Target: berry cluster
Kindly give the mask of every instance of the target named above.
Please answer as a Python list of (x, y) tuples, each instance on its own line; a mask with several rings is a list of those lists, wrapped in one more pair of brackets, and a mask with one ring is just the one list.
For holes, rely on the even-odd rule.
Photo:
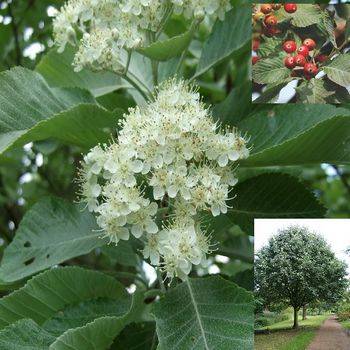
[[(259, 10), (254, 13), (253, 18), (253, 24), (257, 23), (261, 23), (262, 27), (262, 33), (267, 36), (270, 37), (280, 33), (281, 31), (277, 28), (278, 22), (277, 18), (274, 14), (274, 11), (280, 10), (282, 6), (281, 4), (261, 4)], [(297, 9), (297, 5), (293, 3), (285, 3), (284, 6), (284, 10), (289, 13), (294, 13)], [(253, 40), (252, 50), (257, 51), (259, 47), (260, 41), (258, 40)], [(252, 56), (252, 65), (256, 64), (260, 58), (257, 56)], [(255, 4), (253, 7), (255, 8)]]
[[(311, 51), (316, 48), (316, 43), (312, 38), (308, 38), (303, 41), (302, 45), (298, 49), (296, 42), (292, 40), (285, 41), (282, 46), (284, 51), (289, 55), (284, 58), (284, 64), (287, 68), (291, 69), (298, 68), (292, 72), (291, 76), (297, 76), (301, 69), (301, 67), (305, 78), (309, 80), (318, 73), (318, 67), (316, 63), (312, 62), (309, 55)], [(318, 57), (320, 56), (316, 56), (316, 60), (323, 59), (323, 57)], [(297, 53), (293, 56), (291, 55)]]
[[(270, 36), (276, 35), (280, 32), (277, 26), (278, 22), (277, 18), (274, 14), (274, 12), (280, 9), (282, 5), (280, 4), (263, 4), (260, 6), (260, 10), (253, 15), (253, 20), (257, 22), (261, 22), (264, 26), (263, 31), (265, 35)], [(297, 5), (293, 3), (285, 3), (284, 6), (284, 10), (289, 13), (294, 13), (297, 9)]]
[[(292, 70), (291, 76), (296, 77), (302, 77), (309, 80), (319, 72), (318, 63), (322, 63), (329, 58), (323, 54), (314, 55), (314, 53), (311, 58), (309, 53), (316, 49), (316, 42), (310, 38), (306, 38), (299, 47), (294, 40), (288, 40), (283, 43), (282, 48), (288, 54), (284, 59), (284, 66)], [(281, 9), (282, 5), (280, 4), (263, 4), (258, 7), (254, 5), (253, 23), (258, 24), (261, 28), (261, 34), (270, 37), (279, 34), (281, 38), (284, 36), (282, 32), (283, 28), (278, 25), (278, 15), (274, 12)], [(253, 65), (257, 63), (261, 58), (255, 54), (258, 52), (260, 44), (260, 38), (254, 36), (252, 43), (252, 49), (253, 53), (252, 60)], [(293, 13), (297, 11), (297, 5), (293, 3), (287, 3), (282, 6), (287, 13)]]

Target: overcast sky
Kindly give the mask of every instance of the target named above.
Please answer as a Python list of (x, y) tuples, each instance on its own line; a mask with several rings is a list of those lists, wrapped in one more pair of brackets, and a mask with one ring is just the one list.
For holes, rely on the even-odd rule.
[(350, 219), (254, 219), (254, 230), (255, 234), (254, 239), (254, 249), (255, 253), (263, 246), (267, 244), (269, 238), (277, 234), (278, 230), (294, 224), (305, 226), (316, 233), (320, 234), (329, 244), (332, 250), (339, 259), (345, 261), (348, 266), (348, 275), (350, 275), (350, 255), (345, 254), (345, 250), (350, 247)]

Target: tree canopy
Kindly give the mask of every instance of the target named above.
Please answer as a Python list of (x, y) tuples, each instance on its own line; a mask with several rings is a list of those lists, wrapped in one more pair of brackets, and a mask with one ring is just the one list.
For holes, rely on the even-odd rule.
[(262, 297), (267, 303), (279, 302), (283, 301), (294, 307), (294, 327), (297, 327), (297, 313), (300, 308), (309, 303), (319, 300), (334, 303), (341, 297), (347, 286), (346, 273), (346, 264), (338, 259), (332, 251), (330, 247), (322, 237), (304, 227), (296, 226), (291, 226), (285, 229), (280, 230), (278, 234), (270, 239), (267, 245), (262, 248), (256, 255), (255, 272), (255, 287), (258, 295)]

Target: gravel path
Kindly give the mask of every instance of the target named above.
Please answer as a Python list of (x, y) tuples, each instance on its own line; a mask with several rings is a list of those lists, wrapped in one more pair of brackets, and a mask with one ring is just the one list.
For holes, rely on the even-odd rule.
[(336, 321), (334, 315), (324, 322), (318, 331), (314, 339), (307, 349), (308, 350), (350, 350), (350, 337), (346, 335), (345, 331), (343, 329), (340, 324)]

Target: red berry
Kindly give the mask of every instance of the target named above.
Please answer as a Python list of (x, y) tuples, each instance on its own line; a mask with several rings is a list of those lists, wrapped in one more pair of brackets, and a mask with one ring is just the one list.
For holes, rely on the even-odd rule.
[(265, 14), (267, 14), (271, 12), (272, 10), (272, 6), (269, 4), (263, 4), (260, 9), (262, 13), (263, 12)]
[(261, 58), (257, 56), (253, 56), (252, 59), (252, 64), (255, 65), (260, 59)]
[(289, 13), (294, 13), (297, 9), (297, 5), (294, 3), (286, 3), (284, 6), (285, 11)]
[(290, 68), (288, 69), (293, 69), (295, 67), (295, 63), (294, 58), (295, 57), (289, 56), (284, 59), (284, 63), (285, 67)]
[(256, 51), (258, 50), (260, 45), (260, 41), (256, 39), (255, 38), (252, 42), (252, 48), (255, 52)]
[(273, 11), (274, 10), (279, 10), (281, 8), (281, 4), (272, 4)]
[(307, 46), (303, 45), (299, 47), (297, 51), (298, 53), (299, 54), (305, 56), (303, 57), (307, 57), (309, 54), (309, 50)]
[(316, 65), (312, 63), (306, 63), (304, 66), (304, 74), (307, 75), (314, 76), (318, 73), (318, 69)]
[(284, 42), (283, 46), (283, 50), (288, 53), (292, 53), (292, 52), (296, 51), (297, 46), (295, 42), (295, 41), (290, 40), (292, 41), (288, 41)]
[(320, 54), (315, 57), (315, 61), (318, 62), (322, 63), (328, 60), (328, 56), (323, 54)]
[(303, 45), (307, 47), (310, 51), (314, 49), (316, 47), (316, 43), (313, 39), (307, 38), (309, 39), (305, 39), (303, 42)]
[(305, 79), (309, 80), (313, 77), (312, 76), (306, 73), (304, 73), (304, 75)]
[(294, 56), (294, 61), (296, 66), (300, 66), (303, 67), (305, 65), (306, 61), (306, 60), (305, 56), (304, 56), (300, 54), (296, 54), (298, 55)]
[(273, 26), (277, 25), (277, 18), (273, 15), (268, 15), (270, 16), (266, 16), (264, 21), (265, 25), (269, 27), (273, 27)]

